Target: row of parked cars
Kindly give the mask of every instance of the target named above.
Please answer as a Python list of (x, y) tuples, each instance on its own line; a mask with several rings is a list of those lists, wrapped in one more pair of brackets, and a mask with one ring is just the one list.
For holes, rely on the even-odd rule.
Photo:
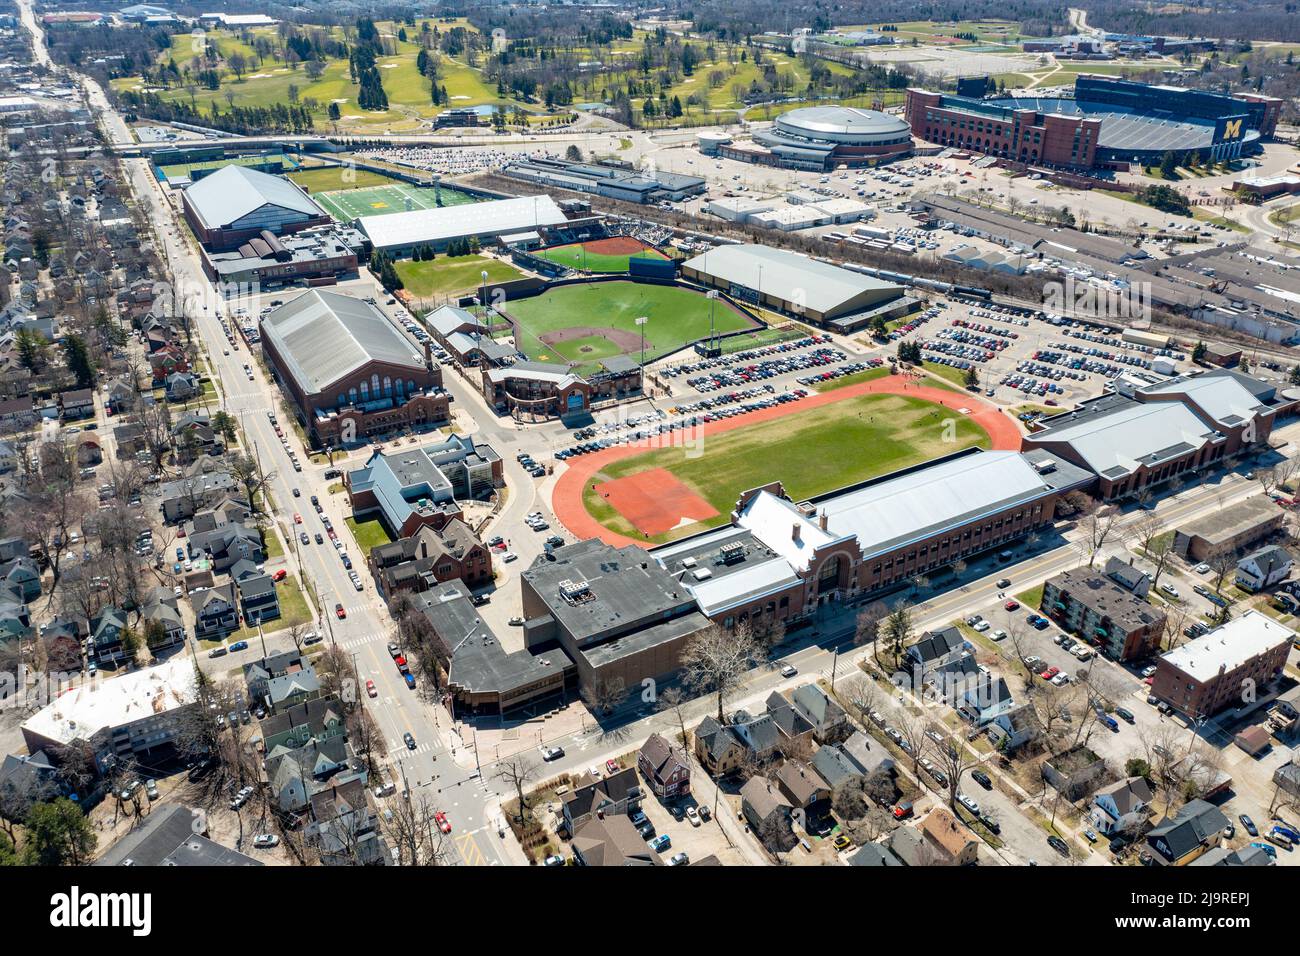
[(798, 382), (803, 385), (816, 385), (820, 383), (856, 374), (880, 367), (884, 364), (883, 358), (873, 357), (860, 362), (852, 362), (821, 372), (799, 378)]
[(786, 358), (767, 359), (746, 365), (736, 365), (709, 374), (688, 379), (687, 384), (698, 391), (706, 393), (729, 387), (736, 387), (788, 373), (832, 365), (845, 360), (846, 354), (838, 349), (823, 347)]
[(830, 336), (813, 335), (796, 340), (747, 350), (725, 356), (718, 356), (667, 367), (660, 372), (663, 377), (674, 378), (716, 368), (722, 368), (735, 364), (787, 353), (796, 352), (805, 348), (831, 342)]
[[(1064, 394), (1064, 388), (1054, 382), (1039, 379), (1033, 376), (1019, 373), (1014, 373), (1003, 377), (999, 384), (1020, 391), (1026, 395), (1036, 394), (1042, 397), (1051, 394)], [(1049, 400), (1049, 404), (1056, 405), (1056, 400)]]
[(936, 333), (937, 339), (973, 346), (994, 354), (1009, 347), (1012, 343), (1009, 339), (987, 335), (967, 329), (951, 326)]

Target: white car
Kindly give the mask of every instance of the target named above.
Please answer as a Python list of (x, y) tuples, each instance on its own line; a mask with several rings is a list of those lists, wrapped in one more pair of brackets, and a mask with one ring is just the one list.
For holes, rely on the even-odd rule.
[(518, 556), (512, 552), (508, 551), (503, 553), (501, 557), (503, 562), (508, 563), (512, 562), (516, 560)]
[(989, 635), (991, 640), (997, 642), (1006, 639), (1008, 635), (1006, 631), (1002, 629), (996, 629)]
[(1093, 655), (1092, 650), (1086, 646), (1080, 645), (1072, 649), (1071, 652), (1079, 661), (1088, 661)]
[(793, 677), (798, 673), (797, 668), (791, 664), (785, 664), (780, 671), (782, 677)]
[(1169, 583), (1161, 583), (1159, 586), (1160, 591), (1169, 596), (1174, 598), (1178, 598), (1180, 597), (1178, 589)]
[(687, 821), (694, 827), (699, 827), (701, 824), (701, 819), (696, 807), (692, 805), (686, 808), (685, 814)]
[(973, 814), (979, 816), (980, 813), (979, 804), (964, 794), (959, 794), (956, 800)]
[(1063, 686), (1071, 681), (1070, 675), (1066, 672), (1060, 672), (1052, 677), (1050, 681), (1054, 686)]
[(973, 625), (974, 631), (981, 632), (988, 631), (991, 626), (987, 620), (982, 620)]
[(1213, 569), (1206, 563), (1201, 563), (1195, 566), (1194, 571), (1199, 574), (1207, 574)]
[(262, 834), (255, 836), (253, 843), (254, 847), (261, 849), (273, 848), (279, 844), (279, 837), (273, 834)]

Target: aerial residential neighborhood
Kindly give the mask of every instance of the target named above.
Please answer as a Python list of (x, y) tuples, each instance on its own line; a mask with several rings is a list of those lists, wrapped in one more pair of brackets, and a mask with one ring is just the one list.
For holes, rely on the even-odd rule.
[[(52, 874), (121, 866), (161, 899), (183, 886), (148, 878), (158, 867), (246, 867), (246, 882), (310, 869), (363, 898), (348, 874), (410, 866), (780, 868), (943, 868), (1048, 901), (1052, 866), (1094, 918), (1159, 916), (1168, 887), (1267, 891), (1300, 854), (1300, 417), (1300, 26), (1277, 0), (1235, 9), (1130, 4), (822, 4), (567, 2), (171, 6), (0, 0), (0, 863)], [(1251, 926), (1242, 896), (1180, 910), (1178, 928)]]

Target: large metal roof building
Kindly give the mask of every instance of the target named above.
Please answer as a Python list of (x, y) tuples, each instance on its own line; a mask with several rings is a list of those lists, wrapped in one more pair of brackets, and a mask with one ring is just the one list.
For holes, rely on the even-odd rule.
[(475, 238), (484, 239), (558, 225), (567, 221), (564, 214), (549, 196), (539, 195), (358, 218), (354, 224), (363, 232), (374, 248), (399, 256), (426, 244), (439, 251), (453, 240)]
[(826, 321), (873, 309), (901, 298), (904, 293), (903, 287), (860, 274), (801, 254), (755, 244), (720, 245), (685, 262), (681, 268), (684, 276), (702, 284), (722, 289), (738, 299), (805, 316), (814, 321)]
[(231, 164), (188, 186), (182, 195), (186, 217), (201, 242), (206, 246), (217, 249), (235, 248), (265, 230), (277, 235), (287, 234), (318, 225), (327, 225), (334, 222), (321, 207), (296, 185), (286, 178)]

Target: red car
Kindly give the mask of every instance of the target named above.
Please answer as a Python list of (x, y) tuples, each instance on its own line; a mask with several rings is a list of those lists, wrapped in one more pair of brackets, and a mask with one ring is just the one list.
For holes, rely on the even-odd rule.
[(452, 828), (444, 812), (438, 810), (435, 814), (435, 821), (441, 831), (445, 834), (450, 833)]
[(283, 580), (287, 577), (287, 570), (283, 569), (279, 569), (273, 573), (272, 580), (277, 583)]
[(369, 697), (374, 698), (378, 696), (375, 684), (373, 680), (368, 679), (366, 682), (366, 689)]
[(300, 513), (294, 513), (294, 524), (302, 524), (302, 517)]
[(608, 773), (613, 774), (617, 773), (619, 769), (618, 763), (612, 759), (606, 761), (606, 769)]
[(894, 806), (893, 811), (893, 816), (898, 820), (906, 819), (911, 816), (913, 812), (913, 808), (911, 803), (901, 803)]
[(346, 619), (346, 611), (342, 604), (337, 604), (336, 602), (335, 611), (336, 617), (339, 619)]
[(1020, 607), (1019, 603), (1015, 600), (1011, 599), (1006, 601), (1004, 605), (1004, 608), (1009, 611), (1014, 611)]
[(403, 654), (398, 654), (394, 659), (395, 663), (399, 668), (407, 665), (407, 661)]
[(1052, 666), (1038, 674), (1043, 680), (1050, 680), (1056, 676), (1060, 672), (1058, 667)]

